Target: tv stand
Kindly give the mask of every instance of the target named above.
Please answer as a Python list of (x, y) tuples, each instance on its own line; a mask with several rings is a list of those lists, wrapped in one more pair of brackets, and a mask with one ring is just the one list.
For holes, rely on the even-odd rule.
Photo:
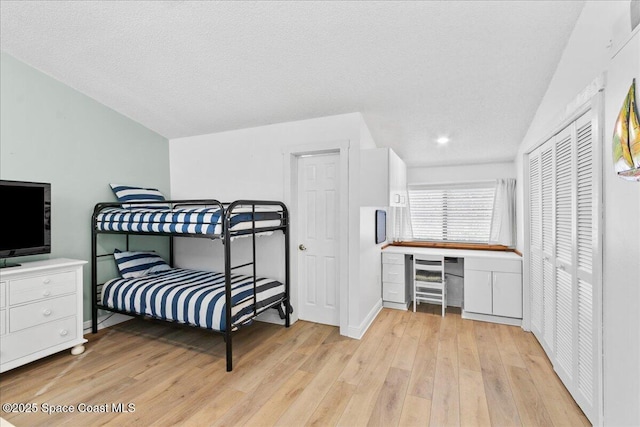
[(83, 322), (83, 266), (87, 261), (60, 258), (48, 260), (22, 263), (22, 265), (0, 270), (0, 372), (6, 371), (55, 353), (72, 348), (71, 354), (80, 354), (84, 351)]

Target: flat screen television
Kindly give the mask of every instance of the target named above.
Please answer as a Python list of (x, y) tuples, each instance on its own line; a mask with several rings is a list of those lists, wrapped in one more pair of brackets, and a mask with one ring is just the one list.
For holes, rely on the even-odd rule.
[(386, 241), (386, 211), (382, 210), (376, 210), (375, 224), (376, 232), (375, 243), (378, 244)]
[(51, 253), (51, 183), (46, 183), (19, 181), (0, 180), (0, 258), (4, 258)]

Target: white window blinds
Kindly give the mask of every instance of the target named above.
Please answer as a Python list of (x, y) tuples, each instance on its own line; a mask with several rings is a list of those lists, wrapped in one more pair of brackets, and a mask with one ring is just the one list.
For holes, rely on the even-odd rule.
[(414, 238), (418, 240), (464, 242), (488, 243), (490, 237), (495, 191), (495, 183), (482, 183), (447, 185), (415, 185), (409, 186), (409, 192), (410, 214)]

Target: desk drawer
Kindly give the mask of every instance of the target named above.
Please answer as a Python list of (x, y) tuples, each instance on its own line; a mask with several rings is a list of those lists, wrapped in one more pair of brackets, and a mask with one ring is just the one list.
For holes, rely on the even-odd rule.
[(406, 303), (405, 288), (405, 283), (391, 283), (383, 282), (383, 301), (386, 301), (400, 303)]
[(20, 279), (11, 280), (10, 283), (9, 297), (11, 305), (32, 301), (47, 297), (72, 293), (76, 291), (76, 273), (70, 271), (66, 272), (53, 273), (45, 275), (36, 276)]
[(403, 284), (404, 286), (405, 280), (405, 272), (404, 265), (396, 264), (383, 264), (383, 282), (389, 282)]
[(76, 314), (76, 295), (70, 295), (66, 296), (50, 299), (39, 302), (12, 308), (9, 310), (10, 329), (11, 333), (24, 329), (41, 324), (49, 322)]
[(405, 256), (404, 254), (391, 253), (387, 253), (383, 252), (382, 255), (382, 262), (388, 264), (404, 264), (404, 260)]
[(521, 273), (522, 269), (522, 261), (518, 259), (504, 259), (486, 258), (464, 257), (464, 266), (465, 270), (488, 271), (497, 271), (515, 273)]

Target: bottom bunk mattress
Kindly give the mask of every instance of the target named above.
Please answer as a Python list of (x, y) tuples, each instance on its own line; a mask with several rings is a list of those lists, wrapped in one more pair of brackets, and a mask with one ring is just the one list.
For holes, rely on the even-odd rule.
[[(225, 279), (223, 273), (174, 268), (168, 271), (154, 273), (131, 279), (121, 278), (113, 279), (105, 283), (102, 289), (102, 304), (112, 309), (149, 316), (158, 319), (177, 322), (219, 331), (226, 331), (226, 317)], [(254, 311), (253, 277), (234, 274), (231, 276), (232, 288), (232, 324), (234, 329), (252, 319)], [(265, 278), (257, 278), (256, 283), (255, 310), (259, 313), (279, 302), (285, 297), (285, 286), (276, 280)]]

